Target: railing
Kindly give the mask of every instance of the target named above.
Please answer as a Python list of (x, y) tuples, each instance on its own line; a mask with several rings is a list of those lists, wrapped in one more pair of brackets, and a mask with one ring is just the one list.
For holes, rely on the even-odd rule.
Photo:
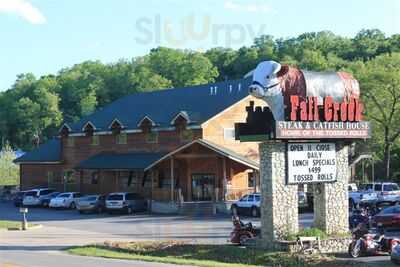
[[(171, 201), (171, 190), (168, 188), (153, 188), (152, 197), (153, 200), (160, 201)], [(183, 195), (177, 191), (180, 191), (178, 190), (174, 190), (174, 202), (178, 202), (180, 200), (184, 198), (180, 196)]]

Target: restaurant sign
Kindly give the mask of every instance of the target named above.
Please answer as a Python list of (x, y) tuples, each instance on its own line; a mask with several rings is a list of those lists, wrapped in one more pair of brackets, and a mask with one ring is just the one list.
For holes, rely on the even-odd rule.
[(336, 152), (335, 143), (287, 143), (287, 165), (288, 167), (287, 184), (299, 184), (321, 182), (331, 182), (336, 181)]
[(290, 99), (291, 103), (290, 110), (290, 121), (277, 121), (275, 125), (276, 129), (276, 139), (361, 139), (370, 138), (371, 134), (371, 128), (369, 122), (362, 121), (362, 116), (363, 106), (356, 98), (350, 98), (349, 101), (344, 101), (340, 103), (333, 101), (332, 97), (325, 97), (323, 106), (319, 109), (316, 103), (318, 102), (317, 97), (309, 97), (303, 101), (299, 101), (299, 96), (292, 96)]

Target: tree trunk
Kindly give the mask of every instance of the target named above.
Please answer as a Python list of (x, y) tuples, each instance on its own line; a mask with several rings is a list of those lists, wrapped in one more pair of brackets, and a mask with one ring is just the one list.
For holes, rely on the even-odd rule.
[(385, 144), (384, 153), (385, 153), (384, 157), (385, 175), (386, 180), (389, 181), (390, 177), (390, 166), (391, 152), (391, 148), (390, 144)]
[(389, 131), (388, 127), (385, 127), (385, 136), (384, 141), (385, 139), (384, 148), (384, 159), (385, 177), (385, 178), (387, 182), (390, 178), (390, 162), (391, 148), (391, 144), (389, 138)]

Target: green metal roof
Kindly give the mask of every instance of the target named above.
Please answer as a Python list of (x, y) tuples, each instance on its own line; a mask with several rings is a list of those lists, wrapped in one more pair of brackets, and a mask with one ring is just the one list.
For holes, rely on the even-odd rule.
[(120, 170), (144, 169), (152, 163), (156, 161), (166, 153), (123, 153), (119, 154), (115, 153), (100, 153), (80, 162), (74, 169), (97, 169)]
[(41, 145), (37, 148), (29, 152), (28, 152), (14, 160), (14, 163), (28, 164), (29, 163), (57, 163), (61, 161), (61, 142), (59, 138), (54, 138)]
[(248, 87), (251, 82), (250, 78), (232, 81), (227, 81), (209, 84), (180, 88), (157, 90), (152, 92), (142, 93), (137, 93), (120, 98), (102, 109), (82, 119), (76, 123), (67, 124), (72, 133), (82, 132), (82, 128), (89, 122), (94, 126), (96, 131), (108, 131), (111, 123), (116, 119), (123, 125), (124, 129), (137, 129), (140, 121), (146, 116), (154, 122), (155, 126), (160, 127), (171, 127), (171, 122), (175, 116), (181, 112), (187, 116), (189, 120), (189, 125), (199, 125), (245, 97), (248, 96)]

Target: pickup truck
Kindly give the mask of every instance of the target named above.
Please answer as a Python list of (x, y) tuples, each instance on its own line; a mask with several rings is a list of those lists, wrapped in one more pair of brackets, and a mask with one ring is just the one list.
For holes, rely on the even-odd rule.
[(377, 183), (370, 183), (363, 185), (364, 188), (369, 191), (374, 192), (377, 194), (377, 203), (378, 205), (382, 203), (395, 204), (399, 202), (400, 200), (400, 190), (399, 186), (395, 183), (391, 182), (379, 182)]
[(375, 204), (378, 200), (378, 194), (375, 192), (371, 190), (358, 190), (357, 186), (354, 184), (349, 184), (348, 191), (349, 189), (348, 195), (349, 193), (349, 207), (352, 209), (356, 208), (359, 204)]

